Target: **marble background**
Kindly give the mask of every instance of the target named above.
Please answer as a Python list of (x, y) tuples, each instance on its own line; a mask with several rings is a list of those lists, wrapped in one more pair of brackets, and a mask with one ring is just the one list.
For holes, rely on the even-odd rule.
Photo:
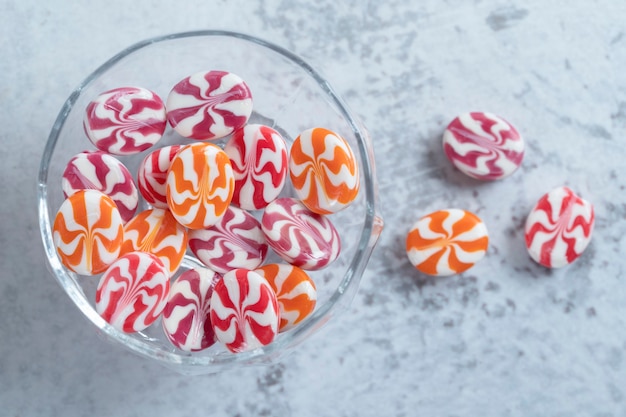
[[(292, 416), (582, 416), (605, 417), (626, 415), (626, 287), (624, 280), (626, 241), (626, 4), (620, 0), (510, 0), (334, 1), (330, 0), (124, 1), (0, 0), (0, 196), (0, 264), (0, 413), (4, 416)], [(239, 30), (263, 37), (302, 55), (324, 73), (370, 130), (374, 142), (386, 228), (351, 308), (280, 364), (202, 377), (182, 377), (101, 340), (47, 271), (37, 224), (35, 179), (42, 150), (57, 112), (73, 88), (90, 72), (115, 53), (143, 38), (206, 27)], [(411, 268), (404, 253), (404, 239), (409, 226), (422, 215), (448, 206), (473, 210), (486, 221), (492, 237), (488, 257), (464, 275), (442, 279), (427, 279)], [(471, 110), (492, 110), (516, 124), (528, 143), (523, 168), (505, 181), (485, 184), (468, 179), (449, 165), (440, 149), (440, 136), (446, 124), (459, 113)], [(529, 260), (522, 239), (523, 220), (536, 200), (546, 192), (565, 183), (595, 204), (597, 220), (593, 242), (576, 264), (550, 272)]]

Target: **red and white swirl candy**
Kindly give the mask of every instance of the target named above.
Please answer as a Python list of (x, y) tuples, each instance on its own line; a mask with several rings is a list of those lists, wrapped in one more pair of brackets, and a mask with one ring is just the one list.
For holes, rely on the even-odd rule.
[(108, 322), (119, 330), (129, 333), (143, 330), (149, 326), (158, 319), (166, 305), (170, 287), (169, 278), (169, 273), (161, 261), (154, 255), (143, 252), (132, 252), (122, 256), (111, 265), (102, 276), (99, 282), (96, 293), (96, 311)]
[(131, 174), (127, 168), (116, 158), (102, 151), (84, 151), (71, 158), (63, 173), (62, 180), (62, 188), (66, 198), (83, 189), (92, 189), (97, 190), (111, 197), (117, 206), (124, 222), (128, 221), (133, 217), (138, 206), (138, 193)]
[(273, 341), (278, 332), (280, 317), (278, 302), (275, 293), (265, 278), (252, 271), (241, 269), (235, 269), (227, 273), (217, 283), (212, 294), (210, 302), (210, 313), (211, 321), (216, 338), (232, 352), (242, 352), (267, 345)]
[(167, 99), (167, 119), (177, 133), (187, 138), (202, 140), (210, 140), (225, 137), (244, 125), (248, 120), (252, 112), (252, 96), (247, 84), (237, 75), (223, 71), (209, 71), (196, 73), (182, 80), (173, 87)]
[(523, 139), (514, 126), (502, 118), (490, 113), (482, 112), (471, 112), (460, 115), (449, 124), (443, 135), (443, 146), (446, 155), (455, 167), (468, 176), (482, 180), (497, 180), (511, 175), (521, 164), (524, 154), (525, 147)]
[(288, 155), (286, 143), (280, 134), (275, 130), (267, 126), (256, 124), (248, 124), (234, 132), (232, 137), (225, 146), (224, 150), (230, 158), (235, 178), (235, 188), (232, 203), (246, 210), (254, 210), (261, 209), (278, 197), (284, 186), (287, 175), (287, 161)]
[(121, 87), (102, 93), (87, 106), (83, 122), (84, 129), (90, 141), (100, 150), (117, 155), (128, 155), (142, 152), (152, 146), (161, 139), (167, 123), (164, 103), (158, 95), (151, 91), (140, 87)]
[(144, 198), (146, 202), (156, 208), (168, 209), (166, 197), (166, 184), (167, 174), (172, 160), (176, 154), (182, 147), (181, 145), (173, 145), (161, 148), (147, 155), (142, 162), (138, 171), (138, 187), (139, 191)]
[(236, 268), (254, 269), (263, 263), (268, 251), (268, 246), (259, 222), (249, 213), (236, 207), (230, 206), (226, 211), (223, 217), (214, 225), (206, 229), (198, 229), (189, 231), (189, 247), (199, 260), (213, 270), (219, 273), (225, 273)]
[(544, 195), (537, 203), (528, 216), (525, 226), (525, 240), (528, 251), (532, 259), (544, 266), (550, 268), (560, 268), (575, 261), (584, 251), (590, 242), (595, 221), (594, 209), (592, 204), (576, 195), (569, 187), (559, 187)]
[(261, 223), (262, 229), (269, 245), (282, 259), (291, 264), (306, 270), (317, 270), (325, 267), (337, 258), (340, 252), (340, 236), (328, 217), (314, 213), (303, 205), (300, 201), (293, 198), (279, 198), (268, 205), (264, 212)]

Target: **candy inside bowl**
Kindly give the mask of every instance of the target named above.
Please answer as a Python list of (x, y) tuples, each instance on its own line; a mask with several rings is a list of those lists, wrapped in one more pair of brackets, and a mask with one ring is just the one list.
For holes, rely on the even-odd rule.
[[(213, 373), (239, 365), (271, 363), (292, 351), (339, 312), (347, 307), (355, 295), (363, 272), (382, 229), (382, 219), (379, 212), (372, 148), (365, 129), (346, 107), (324, 78), (300, 58), (277, 46), (244, 34), (220, 31), (199, 31), (154, 38), (134, 45), (112, 58), (90, 75), (70, 96), (63, 107), (51, 131), (41, 162), (38, 187), (40, 228), (51, 271), (68, 295), (104, 338), (121, 344), (136, 353), (186, 374), (202, 374)], [(317, 290), (315, 307), (310, 315), (287, 331), (277, 334), (271, 343), (235, 354), (217, 343), (205, 349), (191, 352), (174, 346), (164, 333), (161, 317), (141, 330), (129, 332), (111, 324), (97, 311), (96, 296), (103, 273), (99, 270), (88, 276), (71, 271), (60, 257), (53, 235), (53, 225), (58, 212), (66, 200), (61, 180), (71, 158), (86, 151), (96, 151), (87, 136), (83, 123), (87, 106), (104, 92), (126, 86), (142, 87), (155, 93), (165, 101), (173, 87), (191, 74), (212, 70), (228, 71), (244, 79), (252, 95), (253, 106), (247, 123), (268, 126), (280, 133), (289, 148), (301, 133), (318, 126), (328, 129), (344, 139), (353, 152), (358, 171), (359, 190), (350, 204), (333, 213), (324, 214), (334, 225), (341, 242), (341, 252), (326, 265), (308, 272)], [(169, 146), (205, 143), (206, 139), (185, 138), (169, 122), (157, 144), (131, 154), (118, 153), (115, 157), (124, 165), (137, 181), (137, 173), (145, 157), (155, 150)], [(188, 248), (180, 266), (170, 278), (170, 285), (183, 273), (192, 269), (207, 268)], [(288, 178), (276, 198), (299, 200), (294, 186)], [(263, 265), (285, 263), (271, 248)], [(137, 213), (151, 209), (152, 205), (139, 193)], [(208, 139), (211, 143), (223, 149), (231, 138), (230, 134), (218, 139)], [(249, 212), (261, 222), (264, 211), (253, 207)]]

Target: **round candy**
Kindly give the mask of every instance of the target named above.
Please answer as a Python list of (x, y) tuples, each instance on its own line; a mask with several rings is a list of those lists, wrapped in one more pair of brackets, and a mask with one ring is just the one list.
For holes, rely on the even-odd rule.
[(279, 322), (279, 308), (275, 293), (267, 281), (261, 276), (255, 272), (242, 269), (236, 269), (225, 274), (222, 279), (217, 282), (210, 300), (210, 318), (216, 338), (232, 352), (241, 352), (267, 345), (272, 342), (278, 332)]
[(595, 221), (594, 209), (592, 204), (576, 195), (569, 187), (559, 187), (544, 195), (537, 203), (528, 216), (525, 226), (525, 240), (528, 251), (532, 259), (544, 266), (550, 268), (559, 268), (574, 262), (583, 252), (590, 242)]
[(231, 206), (227, 210), (224, 216), (214, 225), (206, 229), (191, 230), (189, 234), (189, 247), (199, 260), (213, 270), (219, 273), (225, 273), (236, 268), (254, 269), (263, 263), (267, 254), (268, 247), (259, 223), (251, 214), (239, 208)]
[(488, 234), (485, 224), (474, 214), (465, 210), (455, 209), (448, 209), (434, 212), (419, 219), (412, 227), (406, 239), (406, 249), (409, 260), (418, 270), (426, 274), (436, 276), (447, 276), (460, 273), (470, 268), (477, 262), (484, 257), (488, 246)]
[(268, 264), (256, 270), (254, 270), (266, 279), (276, 294), (279, 305), (280, 313), (280, 323), (279, 332), (286, 331), (294, 327), (313, 312), (316, 304), (317, 296), (316, 288), (314, 283), (308, 275), (301, 269), (292, 265), (284, 264)]
[(118, 258), (124, 237), (123, 223), (118, 208), (110, 197), (96, 190), (81, 190), (72, 195), (63, 202), (55, 218), (53, 226), (53, 241), (62, 262), (67, 268), (81, 275), (93, 275), (101, 273), (114, 261)]
[(101, 94), (87, 106), (83, 122), (84, 129), (90, 141), (100, 150), (117, 155), (127, 155), (139, 153), (149, 148), (162, 138), (167, 122), (164, 103), (158, 95), (151, 91), (144, 88), (134, 87), (124, 87), (111, 90)]
[(124, 226), (124, 242), (121, 250), (122, 254), (135, 251), (147, 252), (156, 256), (163, 263), (171, 277), (177, 271), (184, 257), (188, 241), (187, 230), (179, 224), (168, 210), (160, 209), (149, 209), (140, 213)]
[(132, 252), (122, 256), (111, 265), (102, 276), (99, 282), (96, 293), (96, 310), (103, 318), (117, 329), (128, 333), (140, 331), (151, 325), (161, 314), (166, 304), (170, 286), (168, 272), (160, 260), (152, 254), (141, 252)]
[(62, 176), (62, 189), (66, 198), (83, 189), (92, 189), (100, 191), (112, 198), (118, 208), (124, 222), (130, 220), (134, 215), (138, 205), (138, 193), (131, 174), (125, 166), (115, 157), (100, 151), (85, 151), (74, 156), (67, 165)]
[(477, 112), (472, 112), (458, 116), (448, 126), (443, 135), (443, 146), (446, 155), (453, 165), (466, 175), (481, 180), (494, 180), (501, 179), (512, 174), (521, 165), (525, 147), (523, 139), (515, 128), (505, 120), (491, 113)]
[(167, 99), (167, 118), (174, 130), (184, 137), (202, 140), (209, 140), (216, 139), (226, 136), (246, 124), (252, 112), (252, 96), (247, 84), (237, 75), (222, 71), (209, 71), (196, 73), (184, 79), (174, 86)]
[(205, 143), (199, 143), (186, 146), (179, 151), (173, 159), (166, 179), (166, 196), (169, 208), (179, 223), (191, 229), (207, 228), (217, 223), (226, 211), (232, 199), (234, 188), (234, 180), (232, 168), (228, 156), (216, 145)]
[(296, 194), (307, 208), (319, 214), (330, 214), (346, 208), (357, 196), (359, 189), (359, 171), (357, 161), (347, 141), (337, 134), (324, 128), (314, 128), (302, 132), (294, 141), (291, 148), (289, 162), (289, 172)]
[(213, 345), (216, 341), (209, 314), (210, 300), (215, 284), (222, 277), (213, 271), (203, 268), (199, 268), (186, 271), (179, 276), (171, 287), (167, 303), (164, 310), (162, 323), (165, 334), (174, 346), (184, 351), (197, 351), (205, 349)]
[(144, 198), (146, 202), (154, 207), (164, 209), (168, 208), (166, 197), (166, 180), (168, 171), (172, 160), (176, 154), (182, 147), (181, 145), (173, 145), (164, 147), (153, 152), (146, 156), (139, 167), (138, 174), (138, 185), (139, 191)]
[(285, 183), (287, 172), (287, 146), (281, 135), (275, 130), (267, 126), (255, 124), (248, 124), (234, 132), (232, 137), (225, 146), (224, 150), (230, 158), (234, 173), (235, 181), (235, 188), (232, 203), (246, 210), (254, 210), (261, 209), (278, 197)]
[(306, 270), (317, 270), (325, 267), (337, 258), (340, 252), (340, 239), (338, 233), (330, 220), (326, 217), (313, 212), (308, 209), (298, 200), (291, 198), (279, 198), (268, 205), (264, 212), (261, 223), (264, 234), (269, 245), (282, 259), (291, 264)]

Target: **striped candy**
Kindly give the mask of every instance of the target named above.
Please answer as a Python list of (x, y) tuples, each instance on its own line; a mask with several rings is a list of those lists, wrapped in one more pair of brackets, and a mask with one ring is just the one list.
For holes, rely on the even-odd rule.
[(149, 209), (140, 213), (124, 226), (124, 242), (120, 253), (124, 254), (135, 251), (141, 251), (153, 254), (161, 261), (171, 276), (177, 271), (184, 257), (188, 241), (187, 230), (179, 224), (168, 210), (160, 209)]
[(317, 298), (316, 288), (314, 283), (305, 271), (292, 265), (284, 264), (268, 264), (254, 271), (266, 279), (276, 294), (279, 305), (280, 315), (280, 321), (279, 332), (286, 331), (294, 327), (312, 313), (315, 307)]
[(532, 259), (544, 266), (550, 268), (559, 268), (574, 262), (583, 252), (590, 242), (595, 221), (594, 209), (592, 204), (576, 195), (569, 187), (559, 187), (544, 195), (537, 203), (528, 216), (525, 226), (525, 240), (528, 251)]
[(203, 268), (199, 268), (186, 271), (179, 276), (171, 287), (167, 303), (163, 313), (162, 323), (165, 334), (172, 344), (183, 351), (197, 351), (205, 349), (213, 345), (216, 341), (209, 314), (210, 300), (215, 284), (222, 277), (213, 271)]
[(301, 202), (292, 198), (279, 198), (267, 206), (262, 217), (261, 226), (269, 245), (282, 259), (291, 264), (306, 270), (317, 270), (323, 268), (336, 259), (340, 252), (340, 238), (334, 226), (328, 218), (308, 210)]
[(476, 215), (467, 211), (458, 209), (449, 209), (434, 212), (418, 220), (412, 227), (406, 239), (406, 249), (409, 260), (418, 270), (428, 275), (441, 276), (447, 276), (463, 272), (471, 267), (477, 262), (484, 257), (488, 246), (488, 236), (486, 226)]
[(228, 156), (217, 146), (205, 142), (186, 146), (180, 150), (172, 160), (166, 182), (166, 195), (168, 206), (179, 223), (191, 229), (207, 228), (217, 223), (226, 211), (232, 199), (234, 188), (234, 180), (232, 168)]
[(446, 156), (460, 171), (471, 177), (482, 180), (496, 180), (511, 175), (521, 164), (524, 154), (525, 145), (523, 139), (515, 128), (505, 120), (491, 113), (477, 112), (472, 112), (458, 116), (448, 126), (443, 135), (443, 145)]
[(124, 237), (123, 223), (118, 209), (111, 198), (96, 190), (80, 190), (72, 195), (63, 202), (55, 218), (53, 226), (53, 241), (62, 262), (67, 268), (81, 275), (93, 275), (101, 273), (114, 261), (118, 258)]
[(234, 173), (235, 181), (235, 188), (232, 203), (243, 209), (250, 210), (261, 209), (278, 197), (285, 183), (287, 172), (287, 146), (281, 135), (275, 130), (270, 127), (256, 124), (248, 124), (234, 132), (232, 137), (225, 146), (224, 150), (230, 158)]
[(268, 247), (259, 223), (251, 214), (239, 208), (231, 206), (226, 211), (225, 215), (214, 225), (206, 229), (191, 230), (189, 234), (189, 247), (199, 260), (216, 272), (224, 273), (237, 268), (253, 269), (262, 264), (267, 254)]
[(217, 282), (210, 300), (210, 318), (217, 340), (224, 344), (231, 352), (242, 352), (267, 345), (272, 342), (277, 334), (280, 320), (278, 303), (274, 292), (268, 282), (261, 276), (255, 272), (242, 269), (236, 269), (225, 274), (222, 279)]
[(87, 106), (83, 122), (84, 129), (90, 141), (100, 150), (117, 155), (128, 155), (141, 152), (149, 148), (162, 138), (166, 125), (166, 118), (165, 107), (160, 97), (151, 91), (144, 88), (134, 87), (122, 87), (105, 92), (100, 95)]
[(208, 140), (217, 139), (228, 135), (245, 124), (252, 113), (252, 100), (251, 93), (247, 85), (241, 78), (234, 74), (222, 71), (209, 71), (196, 73), (184, 79), (174, 86), (167, 99), (167, 119), (175, 130), (184, 137), (202, 140)]
[(168, 208), (166, 197), (166, 183), (167, 173), (171, 164), (171, 161), (182, 146), (180, 145), (173, 145), (164, 147), (153, 152), (146, 156), (139, 167), (138, 174), (138, 187), (139, 191), (144, 198), (146, 202), (156, 208), (160, 208), (164, 209)]
[(289, 162), (289, 172), (296, 194), (307, 208), (319, 214), (327, 214), (336, 212), (345, 208), (356, 198), (359, 188), (359, 173), (357, 161), (347, 141), (332, 131), (322, 128), (314, 128), (302, 132), (294, 141), (291, 148)]
[(108, 322), (119, 330), (129, 333), (143, 330), (152, 324), (161, 314), (166, 304), (170, 286), (168, 272), (160, 260), (152, 254), (141, 252), (132, 252), (122, 256), (110, 266), (102, 276), (99, 282), (96, 293), (96, 311)]

